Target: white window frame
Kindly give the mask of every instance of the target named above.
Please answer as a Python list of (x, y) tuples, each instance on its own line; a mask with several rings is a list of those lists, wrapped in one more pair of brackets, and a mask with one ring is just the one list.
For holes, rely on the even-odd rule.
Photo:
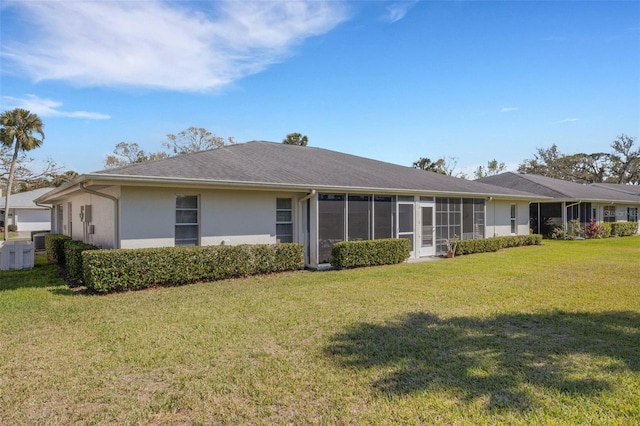
[[(197, 235), (195, 239), (177, 239), (177, 232), (174, 232), (174, 246), (196, 246), (200, 245), (200, 198), (198, 195), (188, 194), (176, 194), (174, 206), (176, 217), (179, 210), (180, 211), (196, 211), (196, 222), (184, 222), (178, 223), (177, 218), (174, 218), (175, 226), (175, 230), (180, 227), (194, 227), (197, 229), (196, 233)], [(178, 207), (178, 199), (181, 198), (191, 197), (195, 197), (196, 201), (196, 208), (190, 208)], [(188, 242), (194, 242), (192, 244)]]
[(517, 204), (513, 203), (515, 204), (510, 204), (510, 230), (512, 235), (517, 235), (518, 231), (517, 220)]
[[(276, 197), (276, 242), (281, 243), (292, 242), (294, 241), (293, 216), (293, 198), (287, 197)], [(290, 227), (290, 234), (278, 233), (278, 228), (283, 228), (281, 227), (286, 226)], [(290, 220), (278, 220), (280, 213), (288, 213), (289, 213)], [(288, 201), (290, 206), (286, 209), (279, 205), (279, 200)]]

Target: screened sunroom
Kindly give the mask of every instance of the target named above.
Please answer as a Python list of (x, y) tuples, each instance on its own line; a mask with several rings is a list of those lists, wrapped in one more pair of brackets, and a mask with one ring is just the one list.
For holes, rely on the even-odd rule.
[(411, 257), (416, 258), (443, 254), (446, 250), (446, 240), (451, 238), (466, 239), (485, 238), (485, 198), (438, 197), (394, 195), (333, 193), (318, 193), (317, 198), (317, 263), (322, 264), (329, 262), (333, 245), (340, 241), (373, 240), (387, 238), (405, 238), (410, 241), (412, 250)]

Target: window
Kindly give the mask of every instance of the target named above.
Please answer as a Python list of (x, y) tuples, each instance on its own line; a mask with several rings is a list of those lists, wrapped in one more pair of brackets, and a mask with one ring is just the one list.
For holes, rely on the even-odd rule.
[(176, 212), (175, 235), (175, 246), (196, 246), (199, 242), (199, 229), (198, 196), (190, 195), (176, 195)]
[(293, 241), (292, 198), (276, 198), (276, 241), (279, 243), (288, 243)]
[(615, 222), (616, 220), (616, 211), (615, 206), (604, 206), (603, 210), (604, 222)]
[(627, 208), (627, 221), (632, 222), (637, 222), (638, 220), (638, 208), (633, 208), (629, 207), (631, 208)]
[(510, 209), (510, 230), (511, 234), (517, 234), (517, 208), (516, 204), (511, 204)]

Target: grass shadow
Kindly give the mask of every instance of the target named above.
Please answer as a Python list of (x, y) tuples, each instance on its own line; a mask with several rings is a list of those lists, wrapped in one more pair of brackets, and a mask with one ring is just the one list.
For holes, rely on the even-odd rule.
[(634, 312), (570, 313), (557, 311), (537, 314), (505, 314), (490, 318), (458, 317), (443, 319), (428, 313), (412, 313), (396, 321), (384, 324), (360, 323), (333, 337), (325, 352), (343, 367), (365, 370), (377, 368), (390, 372), (371, 384), (374, 391), (387, 395), (399, 395), (425, 391), (453, 391), (463, 401), (484, 400), (488, 410), (506, 410), (525, 411), (536, 407), (537, 399), (532, 388), (552, 389), (562, 393), (581, 395), (593, 395), (610, 389), (616, 385), (611, 375), (620, 370), (640, 371), (640, 315)]

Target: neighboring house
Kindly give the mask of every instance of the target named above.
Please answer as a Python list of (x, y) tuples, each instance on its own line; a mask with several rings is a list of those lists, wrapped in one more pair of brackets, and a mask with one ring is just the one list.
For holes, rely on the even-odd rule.
[(131, 248), (194, 245), (222, 245), (291, 242), (305, 243), (306, 265), (312, 268), (328, 262), (333, 244), (338, 241), (389, 238), (407, 238), (412, 244), (411, 258), (436, 255), (445, 252), (446, 240), (455, 236), (464, 239), (529, 233), (529, 201), (548, 198), (513, 190), (318, 148), (257, 141), (82, 175), (39, 198), (38, 202), (54, 204), (52, 230), (104, 248)]
[(51, 210), (50, 206), (39, 205), (34, 202), (35, 199), (51, 191), (53, 188), (42, 188), (36, 190), (12, 194), (11, 195), (8, 215), (5, 209), (5, 195), (3, 194), (0, 200), (0, 220), (7, 225), (16, 224), (19, 231), (31, 231), (50, 230), (51, 224)]
[(476, 181), (532, 193), (539, 195), (554, 198), (550, 201), (534, 202), (530, 203), (530, 220), (532, 229), (536, 233), (547, 234), (551, 233), (554, 227), (562, 227), (566, 229), (569, 220), (578, 219), (583, 227), (593, 219), (599, 222), (606, 222), (627, 221), (638, 222), (638, 210), (640, 206), (640, 193), (629, 186), (630, 191), (622, 191), (618, 188), (625, 185), (599, 184), (585, 185), (537, 175), (509, 172), (483, 178)]
[(640, 185), (619, 184), (603, 183), (592, 183), (591, 186), (600, 187), (625, 193), (640, 196)]

